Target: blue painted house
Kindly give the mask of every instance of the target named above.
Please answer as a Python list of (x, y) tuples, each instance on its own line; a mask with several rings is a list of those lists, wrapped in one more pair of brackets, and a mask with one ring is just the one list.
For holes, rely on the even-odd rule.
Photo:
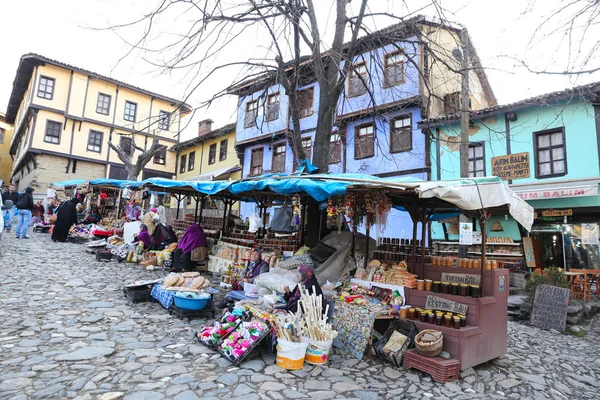
[[(429, 141), (416, 124), (423, 118), (436, 116), (459, 105), (460, 79), (457, 61), (452, 58), (451, 51), (460, 45), (459, 34), (462, 28), (433, 22), (423, 17), (416, 17), (406, 22), (391, 26), (359, 39), (360, 54), (354, 58), (352, 71), (346, 80), (346, 85), (338, 104), (334, 131), (331, 138), (329, 171), (333, 173), (365, 173), (382, 177), (409, 176), (425, 180), (430, 179)], [(296, 164), (286, 137), (287, 131), (293, 129), (286, 94), (273, 73), (231, 88), (230, 93), (238, 96), (236, 146), (243, 159), (243, 178), (276, 172), (294, 172)], [(319, 103), (319, 87), (314, 75), (307, 74), (298, 90), (298, 98), (303, 147), (310, 159), (314, 139)], [(473, 48), (471, 88), (471, 103), (474, 108), (495, 106), (496, 100)], [(412, 224), (407, 214), (392, 211), (385, 236), (412, 237)], [(247, 204), (242, 206), (242, 217), (254, 212), (254, 206)]]
[[(536, 217), (531, 234), (536, 267), (556, 266), (571, 268), (600, 269), (600, 256), (598, 242), (599, 234), (595, 231), (600, 223), (600, 196), (597, 191), (600, 180), (600, 83), (594, 83), (523, 100), (510, 104), (472, 111), (470, 117), (470, 130), (469, 167), (471, 176), (498, 176), (504, 179), (516, 193), (535, 208)], [(456, 115), (445, 115), (418, 123), (421, 129), (427, 131), (432, 139), (431, 150), (432, 179), (452, 179), (460, 176), (458, 141), (460, 130), (460, 121)], [(488, 235), (508, 237), (519, 242), (526, 232), (521, 232), (513, 220), (503, 215), (493, 216), (488, 228)], [(446, 238), (441, 226), (432, 226), (432, 236), (439, 239)], [(495, 221), (497, 230), (491, 230)]]

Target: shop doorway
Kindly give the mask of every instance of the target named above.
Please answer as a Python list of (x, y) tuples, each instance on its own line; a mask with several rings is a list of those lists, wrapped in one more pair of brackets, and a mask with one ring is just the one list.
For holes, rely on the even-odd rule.
[(532, 242), (536, 263), (536, 267), (544, 269), (550, 267), (565, 268), (564, 248), (563, 233), (559, 230), (535, 230), (531, 232)]

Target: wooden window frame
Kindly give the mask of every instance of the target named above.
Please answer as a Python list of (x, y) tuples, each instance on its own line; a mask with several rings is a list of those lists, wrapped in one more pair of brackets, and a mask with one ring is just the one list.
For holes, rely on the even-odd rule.
[[(405, 74), (406, 57), (403, 51), (397, 50), (384, 54), (383, 77), (383, 84), (384, 88), (390, 88), (405, 83), (406, 79)], [(398, 82), (390, 83), (388, 79), (388, 70), (394, 66), (400, 66), (401, 70), (401, 78)], [(400, 55), (404, 58), (401, 62), (388, 63), (388, 60), (396, 55)]]
[[(286, 142), (278, 142), (280, 143), (273, 144), (272, 147), (272, 169), (271, 167), (272, 172), (284, 172), (285, 170), (286, 156)], [(282, 161), (282, 167), (279, 169), (275, 169), (275, 161), (277, 156), (278, 156), (281, 155)], [(283, 152), (280, 154), (277, 153), (277, 148), (281, 148), (279, 147), (283, 147)]]
[[(249, 176), (259, 176), (263, 174), (264, 172), (264, 147), (259, 147), (251, 150), (250, 165)], [(253, 171), (255, 167), (254, 162), (254, 155), (260, 152), (261, 153), (260, 164), (260, 173), (254, 173), (254, 171)], [(258, 167), (258, 164), (255, 166)]]
[(209, 147), (208, 165), (210, 165), (215, 164), (216, 160), (217, 144), (216, 142), (212, 144)]
[[(48, 120), (47, 119), (46, 124), (44, 138), (44, 142), (56, 145), (60, 145), (61, 141), (62, 123), (58, 121)], [(49, 131), (51, 125), (58, 126), (58, 136), (50, 136), (48, 135)], [(51, 140), (47, 140), (48, 137), (55, 137), (57, 138), (57, 142), (55, 142)]]
[(188, 163), (187, 170), (189, 171), (193, 171), (195, 167), (195, 151), (191, 151), (193, 152), (188, 153)]
[[(330, 139), (330, 151), (329, 164), (339, 164), (342, 160), (342, 135), (338, 132), (333, 132)], [(335, 141), (334, 139), (337, 135), (337, 139)], [(334, 147), (334, 145), (340, 147)]]
[(179, 173), (181, 174), (186, 172), (187, 162), (187, 154), (184, 154), (180, 156), (180, 158)]
[(154, 155), (153, 159), (153, 163), (155, 164), (162, 165), (166, 165), (166, 154), (167, 150), (166, 146), (160, 150)]
[[(362, 61), (353, 64), (348, 77), (347, 97), (352, 98), (362, 96), (368, 92), (368, 70), (366, 61)], [(359, 92), (353, 93), (351, 89), (352, 87), (352, 83), (353, 79), (357, 79), (363, 85), (364, 89)], [(363, 65), (365, 69), (365, 73), (360, 75), (364, 75), (363, 80), (361, 80), (358, 77), (359, 74), (356, 72), (357, 67), (362, 67)]]
[[(103, 136), (104, 132), (96, 130), (90, 129), (88, 137), (88, 142), (86, 147), (86, 151), (98, 153), (102, 153), (102, 148)], [(100, 135), (99, 138), (99, 144), (97, 138), (98, 133)], [(94, 139), (92, 144), (92, 135), (94, 135)], [(98, 150), (95, 150), (94, 147), (98, 147)], [(91, 144), (92, 148), (89, 148)]]
[[(280, 94), (281, 93), (278, 92), (270, 94), (267, 96), (266, 113), (266, 121), (273, 121), (278, 119), (279, 118), (280, 110)], [(275, 115), (271, 117), (270, 115), (271, 113), (271, 107), (275, 107), (276, 104), (277, 110), (277, 111)], [(271, 103), (271, 99), (275, 97), (277, 97), (277, 101), (273, 103)]]
[[(244, 128), (247, 128), (252, 126), (256, 126), (256, 122), (258, 114), (258, 100), (251, 100), (246, 103), (244, 118)], [(248, 117), (250, 112), (254, 112), (254, 116), (250, 121)], [(254, 105), (254, 109), (252, 111), (251, 108), (252, 105)]]
[[(124, 111), (124, 115), (123, 118), (125, 121), (132, 122), (136, 122), (137, 116), (137, 110), (138, 104), (134, 102), (129, 101), (125, 101)], [(128, 119), (132, 117), (131, 116), (129, 112), (128, 114), (128, 105), (133, 105), (134, 107), (133, 119)]]
[[(374, 122), (368, 122), (370, 123), (365, 123), (355, 126), (355, 133), (354, 140), (355, 138), (354, 151), (354, 159), (364, 159), (374, 157), (374, 152), (375, 144), (374, 146), (375, 138), (375, 133), (376, 127)], [(359, 137), (360, 138), (360, 129), (371, 126), (374, 131), (370, 134), (373, 138), (372, 145), (372, 150), (370, 155), (365, 155), (357, 156), (357, 147), (360, 143)]]
[(219, 161), (224, 161), (227, 159), (228, 145), (228, 139), (224, 139), (220, 141), (219, 146)]
[(158, 127), (159, 130), (163, 130), (167, 131), (170, 130), (170, 119), (171, 113), (167, 112), (169, 111), (160, 110), (159, 112)]
[[(564, 176), (568, 174), (567, 154), (566, 141), (565, 126), (562, 127), (533, 132), (534, 155), (535, 169), (535, 177), (538, 179), (543, 179)], [(538, 145), (538, 136), (551, 135), (556, 133), (562, 133), (562, 145), (558, 145), (540, 148)], [(550, 150), (550, 162), (552, 174), (541, 175), (539, 172), (539, 157), (538, 153), (543, 150)], [(564, 172), (558, 173), (554, 173), (552, 150), (556, 148), (562, 148), (563, 152)]]
[[(99, 92), (97, 100), (96, 113), (103, 115), (107, 115), (107, 117), (110, 113), (110, 108), (112, 100), (112, 96), (104, 93)], [(105, 101), (107, 98), (108, 102)]]
[[(484, 177), (486, 176), (486, 158), (485, 143), (483, 140), (478, 142), (469, 142), (469, 149), (473, 148), (474, 149), (480, 147), (482, 148), (482, 156), (478, 158), (475, 154), (475, 150), (473, 150), (474, 156), (472, 157), (468, 156), (468, 166), (473, 161), (473, 174), (471, 177), (471, 171), (468, 171), (469, 174), (469, 178)], [(483, 171), (482, 169), (483, 175), (481, 176), (477, 176), (477, 171), (482, 171), (476, 169), (476, 164), (478, 160), (483, 160)]]
[[(390, 153), (395, 154), (399, 153), (412, 151), (413, 147), (413, 133), (412, 114), (403, 114), (390, 119), (390, 144), (389, 142), (390, 149)], [(404, 120), (409, 118), (410, 124), (410, 145), (408, 148), (404, 148), (400, 150), (394, 150), (394, 139), (396, 136), (396, 132), (395, 122), (398, 120)], [(403, 127), (399, 129), (402, 130), (407, 127)]]
[[(56, 80), (57, 79), (42, 75), (40, 77), (40, 82), (38, 83), (37, 96), (43, 99), (48, 100), (53, 100), (53, 96), (56, 84)], [(52, 84), (49, 91), (47, 90), (49, 86), (47, 82), (52, 82)], [(42, 91), (42, 84), (45, 87)], [(51, 97), (46, 97), (47, 94)]]
[[(314, 86), (313, 86), (300, 90), (296, 92), (297, 97), (298, 109), (300, 119), (308, 117), (314, 114), (314, 99), (315, 93)], [(308, 101), (301, 101), (301, 93), (311, 93), (310, 98), (310, 106), (307, 108)], [(306, 100), (310, 96), (306, 95)], [(302, 111), (307, 110), (304, 112)]]
[[(124, 151), (128, 154), (131, 155), (134, 153), (133, 143), (133, 139), (130, 137), (121, 135), (119, 142), (119, 145), (123, 151)], [(123, 141), (129, 141), (129, 151), (126, 151), (124, 147), (123, 146)]]
[[(311, 156), (307, 156), (307, 159), (312, 162), (312, 158), (313, 146), (314, 146), (312, 137), (305, 137), (301, 139), (302, 141), (302, 147), (304, 150), (306, 155), (307, 151), (309, 154)], [(307, 142), (310, 142), (310, 147), (308, 147), (308, 151), (307, 150), (307, 146), (305, 146), (306, 141)]]

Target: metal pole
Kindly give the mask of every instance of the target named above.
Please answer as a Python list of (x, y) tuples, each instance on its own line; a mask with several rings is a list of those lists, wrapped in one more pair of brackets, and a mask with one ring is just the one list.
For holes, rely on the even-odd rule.
[(305, 228), (306, 208), (306, 202), (303, 202), (301, 206), (302, 208), (301, 214), (300, 231), (300, 246), (304, 246), (305, 236)]
[(223, 218), (222, 224), (221, 237), (224, 237), (225, 235), (225, 231), (227, 219), (227, 215), (228, 201), (224, 200), (224, 205), (225, 205), (224, 209)]
[(179, 220), (179, 214), (181, 206), (181, 203), (182, 195), (177, 195), (177, 207), (176, 216), (176, 220)]
[(487, 221), (488, 219), (486, 214), (485, 216), (485, 210), (482, 211), (481, 225), (482, 247), (481, 261), (480, 280), (480, 296), (483, 297), (484, 277), (484, 272), (486, 260), (486, 256), (487, 248), (486, 250), (487, 230)]
[(194, 198), (196, 202), (195, 207), (195, 215), (194, 222), (197, 223), (198, 221), (198, 210), (199, 204), (198, 204), (200, 197), (196, 195)]
[(200, 214), (199, 223), (201, 224), (203, 220), (203, 214), (205, 198), (203, 195), (201, 198), (200, 196), (201, 201), (200, 208)]
[(367, 223), (366, 232), (366, 245), (364, 259), (364, 269), (367, 270), (369, 259), (369, 254), (370, 234), (370, 225), (371, 224)]
[(356, 205), (354, 205), (353, 210), (353, 222), (352, 220), (353, 226), (352, 249), (352, 259), (356, 261), (356, 244), (357, 224), (357, 214)]

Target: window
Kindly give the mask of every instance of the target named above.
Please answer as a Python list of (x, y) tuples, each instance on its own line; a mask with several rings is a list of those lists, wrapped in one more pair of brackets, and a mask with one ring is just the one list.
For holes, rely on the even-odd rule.
[(135, 122), (136, 120), (137, 104), (132, 102), (126, 101), (125, 106), (124, 116), (124, 120), (132, 122)]
[(170, 112), (160, 110), (159, 115), (158, 128), (161, 130), (169, 130), (170, 124)]
[(123, 151), (130, 155), (133, 153), (132, 139), (131, 137), (121, 136), (120, 141), (120, 146)]
[(1, 128), (0, 129), (0, 144), (3, 144), (5, 139), (5, 129)]
[(314, 87), (311, 87), (297, 92), (297, 99), (300, 117), (303, 118), (312, 115), (314, 112), (313, 108), (314, 98)]
[(404, 152), (412, 150), (412, 121), (410, 115), (404, 115), (390, 120), (390, 152), (393, 153)]
[(166, 154), (167, 150), (166, 147), (163, 147), (162, 149), (157, 152), (154, 156), (153, 161), (154, 164), (165, 165), (166, 163)]
[(374, 126), (371, 122), (371, 124), (362, 125), (355, 128), (355, 159), (366, 158), (374, 156)]
[(329, 164), (335, 164), (341, 162), (341, 152), (342, 148), (341, 135), (338, 133), (332, 133), (330, 141), (330, 157)]
[(564, 127), (559, 129), (547, 130), (538, 132), (534, 132), (534, 140), (536, 160), (536, 177), (547, 177), (564, 175), (567, 173), (566, 166), (566, 154), (564, 132)]
[(225, 161), (227, 157), (228, 141), (229, 140), (225, 139), (220, 142), (219, 155), (219, 160), (221, 161)]
[(405, 63), (404, 55), (399, 51), (391, 53), (384, 55), (384, 85), (388, 87), (394, 86), (404, 82), (404, 61)]
[(250, 175), (255, 176), (262, 175), (263, 171), (263, 156), (264, 150), (261, 146), (261, 148), (252, 149), (251, 156)]
[(272, 172), (282, 172), (285, 170), (286, 150), (286, 143), (280, 143), (273, 146), (273, 151)]
[(87, 149), (88, 151), (100, 153), (101, 152), (102, 144), (103, 132), (100, 131), (90, 130), (88, 140)]
[(251, 101), (246, 104), (246, 108), (244, 122), (244, 127), (248, 127), (252, 126), (256, 124), (257, 113), (258, 107), (258, 100), (253, 100), (255, 101)]
[(180, 165), (179, 172), (181, 173), (185, 173), (186, 169), (187, 161), (187, 155), (182, 155), (180, 159)]
[(98, 95), (96, 112), (100, 114), (107, 115), (109, 115), (110, 106), (111, 102), (111, 96), (106, 94), (100, 93)]
[(47, 121), (45, 134), (44, 141), (48, 143), (56, 144), (60, 144), (60, 135), (62, 128), (62, 123), (53, 121)]
[(460, 112), (461, 108), (460, 92), (455, 92), (453, 93), (449, 93), (444, 96), (444, 108), (445, 114), (454, 114)]
[(43, 76), (41, 76), (38, 89), (38, 97), (50, 100), (52, 100), (53, 96), (54, 86), (55, 88), (55, 79)]
[(349, 80), (348, 95), (350, 97), (361, 95), (367, 92), (367, 88), (366, 83), (368, 78), (367, 74), (367, 70), (366, 63), (362, 62), (363, 63), (354, 64), (350, 74)]
[(267, 97), (267, 121), (272, 121), (278, 119), (279, 115), (280, 104), (279, 93), (275, 93), (270, 95)]
[(195, 163), (195, 150), (194, 152), (190, 152), (188, 158), (188, 171), (192, 171), (194, 169)]
[(209, 165), (214, 164), (216, 160), (216, 155), (217, 145), (218, 144), (214, 143), (210, 145), (209, 150), (209, 156), (208, 163)]
[(312, 138), (308, 137), (310, 138), (303, 138), (302, 141), (302, 146), (305, 153), (307, 159), (312, 161)]
[(468, 160), (469, 166), (469, 177), (485, 177), (485, 165), (484, 146), (484, 142), (478, 143), (469, 143), (469, 156)]

